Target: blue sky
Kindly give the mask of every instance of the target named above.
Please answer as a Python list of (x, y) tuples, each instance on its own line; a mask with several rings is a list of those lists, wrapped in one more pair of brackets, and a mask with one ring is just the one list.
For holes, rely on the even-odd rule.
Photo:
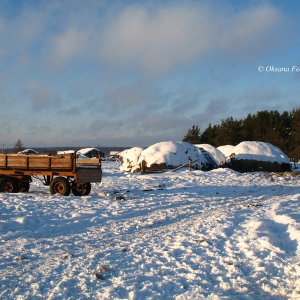
[[(259, 110), (291, 110), (300, 106), (300, 1), (282, 1), (102, 1), (84, 0), (20, 1), (0, 0), (0, 143), (10, 148), (20, 137), (26, 147), (43, 146), (146, 146), (162, 140), (181, 140), (188, 129), (197, 123), (203, 131), (209, 123), (215, 124), (228, 117), (242, 118)], [(298, 71), (292, 71), (293, 66), (299, 67)], [(283, 68), (290, 69), (283, 73)]]

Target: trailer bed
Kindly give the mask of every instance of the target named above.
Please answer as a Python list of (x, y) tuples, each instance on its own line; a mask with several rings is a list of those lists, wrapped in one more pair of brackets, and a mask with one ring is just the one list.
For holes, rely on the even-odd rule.
[[(75, 153), (71, 154), (53, 155), (44, 155), (4, 154), (0, 154), (0, 179), (5, 179), (9, 178), (18, 181), (29, 180), (28, 177), (39, 175), (43, 176), (48, 179), (45, 184), (50, 183), (55, 179), (64, 177), (71, 183), (70, 188), (74, 187), (75, 188), (95, 182), (101, 182), (102, 177), (101, 160), (97, 158), (77, 159)], [(0, 191), (1, 189), (1, 180), (0, 182)]]

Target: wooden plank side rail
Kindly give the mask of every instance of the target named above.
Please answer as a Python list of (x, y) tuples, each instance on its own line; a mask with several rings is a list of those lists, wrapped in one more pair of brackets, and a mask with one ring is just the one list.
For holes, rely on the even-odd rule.
[(76, 165), (79, 166), (98, 166), (102, 163), (101, 162), (98, 158), (89, 158), (87, 159), (77, 159), (76, 161)]
[(75, 160), (73, 155), (57, 155), (53, 156), (43, 155), (28, 155), (6, 154), (0, 154), (0, 169), (46, 169), (48, 170), (57, 169), (74, 170), (76, 166), (80, 167), (81, 166), (89, 166), (100, 167), (101, 163), (99, 159), (94, 158), (82, 159), (77, 159)]
[(71, 155), (60, 155), (55, 156), (41, 155), (28, 155), (6, 154), (0, 154), (0, 169), (11, 169), (34, 170), (36, 169), (41, 170), (68, 170), (72, 171), (74, 163), (74, 157)]

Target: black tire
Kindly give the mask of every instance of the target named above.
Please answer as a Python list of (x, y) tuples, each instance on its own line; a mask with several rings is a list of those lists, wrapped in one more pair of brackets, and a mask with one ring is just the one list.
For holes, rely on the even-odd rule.
[(23, 181), (25, 182), (20, 182), (19, 185), (19, 191), (22, 192), (28, 192), (30, 188), (30, 183), (27, 181)]
[(10, 178), (2, 178), (0, 181), (0, 190), (1, 192), (12, 193), (17, 193), (19, 190), (19, 184), (17, 180)]
[(81, 184), (74, 187), (72, 187), (72, 191), (75, 196), (85, 196), (89, 195), (89, 194), (91, 190), (91, 184), (89, 183), (84, 183), (86, 184)]
[(66, 196), (68, 196), (70, 193), (71, 188), (70, 185), (69, 181), (64, 177), (57, 177), (53, 179), (50, 184), (50, 193), (53, 194), (58, 194)]

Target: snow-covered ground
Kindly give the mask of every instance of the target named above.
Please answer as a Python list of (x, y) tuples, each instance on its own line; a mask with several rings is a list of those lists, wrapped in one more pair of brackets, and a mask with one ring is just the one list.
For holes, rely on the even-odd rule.
[(216, 299), (300, 299), (300, 176), (259, 173), (242, 174), (228, 169), (219, 169), (208, 172), (183, 170), (157, 174), (127, 174), (119, 171), (117, 162), (103, 162), (103, 183), (94, 184), (90, 196), (83, 197), (50, 195), (49, 189), (35, 180), (29, 193), (9, 194), (0, 194), (0, 230), (1, 238), (0, 261), (0, 299)]

